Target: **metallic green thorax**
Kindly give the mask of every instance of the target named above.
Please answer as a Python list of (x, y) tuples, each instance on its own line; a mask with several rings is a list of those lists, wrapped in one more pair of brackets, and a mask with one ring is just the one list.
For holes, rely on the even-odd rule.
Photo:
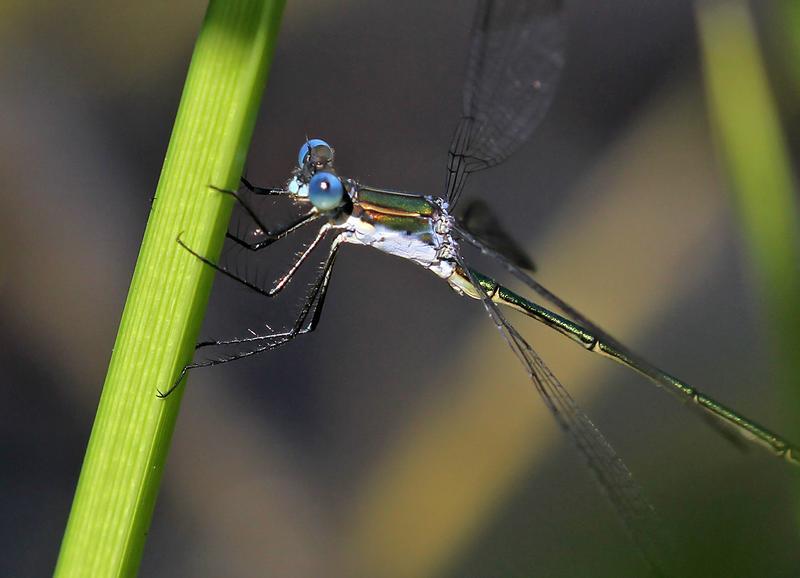
[(396, 232), (411, 235), (420, 235), (432, 232), (431, 223), (429, 218), (414, 216), (401, 216), (382, 213), (375, 211), (365, 211), (368, 220), (373, 223), (381, 225)]
[(438, 208), (435, 204), (427, 200), (425, 197), (400, 193), (361, 186), (357, 192), (357, 201), (368, 208), (370, 206), (374, 207), (382, 212), (394, 212), (405, 215), (433, 216), (436, 212)]

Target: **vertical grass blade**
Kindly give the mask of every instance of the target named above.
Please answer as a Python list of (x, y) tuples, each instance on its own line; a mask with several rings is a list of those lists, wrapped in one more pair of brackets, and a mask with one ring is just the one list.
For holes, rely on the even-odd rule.
[[(728, 176), (744, 239), (762, 302), (762, 311), (771, 339), (778, 369), (774, 377), (782, 382), (785, 402), (792, 405), (791, 415), (800, 415), (800, 358), (797, 354), (800, 349), (800, 225), (794, 178), (774, 99), (770, 91), (751, 16), (746, 2), (736, 0), (731, 2), (709, 2), (699, 4), (698, 17), (709, 112), (719, 148)], [(794, 438), (800, 437), (800, 425), (793, 428)]]
[(234, 189), (243, 167), (278, 30), (284, 0), (211, 0), (194, 50), (175, 123), (133, 277), (55, 571), (56, 577), (132, 576), (138, 569), (181, 397), (180, 390), (166, 400), (156, 398), (156, 388), (167, 386), (190, 357), (209, 296), (213, 273), (178, 247), (176, 237), (181, 233), (184, 240), (203, 254), (218, 256), (231, 210), (231, 200), (209, 189), (208, 184)]
[[(780, 45), (783, 51), (781, 62), (784, 67), (790, 91), (794, 90), (795, 95), (800, 93), (800, 3), (795, 0), (780, 0), (768, 13), (773, 17), (769, 19), (771, 28), (779, 32)], [(796, 100), (785, 103), (790, 114), (797, 115), (800, 110), (800, 101)]]

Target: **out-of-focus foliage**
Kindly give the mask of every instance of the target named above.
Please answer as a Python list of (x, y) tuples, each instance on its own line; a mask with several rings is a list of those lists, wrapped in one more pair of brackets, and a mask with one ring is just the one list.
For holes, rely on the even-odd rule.
[[(768, 82), (748, 4), (738, 1), (704, 5), (698, 10), (710, 114), (724, 166), (730, 180), (734, 203), (740, 219), (743, 237), (762, 301), (761, 311), (766, 328), (770, 331), (775, 367), (774, 377), (782, 384), (787, 405), (793, 408), (789, 415), (800, 414), (800, 301), (800, 226), (796, 184), (778, 111)], [(795, 435), (800, 434), (800, 427), (794, 425)]]

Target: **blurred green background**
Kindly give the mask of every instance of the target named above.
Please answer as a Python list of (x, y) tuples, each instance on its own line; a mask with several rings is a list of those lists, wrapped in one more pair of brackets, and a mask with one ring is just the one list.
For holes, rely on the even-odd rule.
[[(384, 255), (350, 247), (341, 253), (319, 331), (269, 355), (191, 376), (142, 566), (142, 576), (420, 577), (645, 576), (645, 567), (615, 516), (476, 302), (460, 300), (430, 273)], [(530, 143), (500, 168), (473, 176), (465, 195), (495, 202), (505, 225), (529, 248), (540, 268), (539, 279), (643, 356), (760, 421), (800, 439), (794, 348), (797, 337), (792, 275), (777, 285), (752, 239), (748, 216), (775, 193), (784, 194), (779, 242), (792, 234), (800, 112), (800, 13), (794, 2), (664, 2), (574, 0), (568, 3), (567, 69), (553, 109)], [(0, 7), (0, 190), (7, 209), (0, 214), (0, 347), (3, 387), (0, 475), (0, 575), (41, 576), (52, 572), (118, 323), (204, 4), (95, 2), (68, 4), (6, 1)], [(445, 153), (457, 116), (473, 2), (289, 1), (248, 164), (251, 180), (270, 186), (283, 183), (305, 136), (325, 138), (336, 147), (339, 172), (378, 186), (435, 193), (443, 182)], [(798, 472), (762, 451), (738, 452), (671, 399), (628, 371), (591, 356), (525, 318), (514, 320), (609, 438), (649, 495), (675, 542), (669, 565), (680, 576), (790, 577), (800, 573), (795, 492)], [(297, 306), (296, 293), (268, 305), (218, 278), (203, 336), (231, 336), (261, 325), (284, 326)], [(725, 110), (734, 110), (754, 153), (733, 161), (722, 121)], [(749, 209), (736, 193), (747, 189), (747, 159), (755, 159), (766, 188)], [(707, 95), (705, 77), (711, 67), (742, 85)], [(265, 265), (264, 276), (280, 271), (296, 244)], [(753, 86), (761, 98), (741, 100)]]

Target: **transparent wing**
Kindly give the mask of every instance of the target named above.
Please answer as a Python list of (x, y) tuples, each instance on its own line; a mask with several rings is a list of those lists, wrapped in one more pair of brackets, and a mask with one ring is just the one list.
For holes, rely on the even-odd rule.
[[(603, 341), (612, 345), (637, 367), (641, 373), (645, 375), (659, 387), (673, 394), (674, 383), (663, 380), (663, 372), (637, 355), (566, 302), (543, 286), (526, 272), (506, 254), (492, 246), (471, 231), (461, 227), (457, 229), (459, 237), (481, 250), (485, 254), (498, 260), (515, 277), (574, 321), (588, 329)], [(736, 428), (704, 410), (700, 406), (686, 404), (687, 399), (682, 399), (686, 407), (693, 412), (718, 434), (741, 451), (749, 449), (747, 432), (740, 428)]]
[(483, 304), (498, 329), (527, 371), (537, 391), (563, 431), (567, 433), (582, 455), (603, 491), (617, 512), (648, 564), (654, 576), (663, 576), (662, 549), (666, 541), (657, 520), (656, 514), (629, 470), (610, 444), (528, 343), (505, 318), (496, 304), (489, 299), (478, 281), (461, 259), (457, 257), (460, 266), (469, 278), (472, 285), (481, 291)]
[(452, 205), (456, 204), (468, 174), (500, 163), (515, 151), (529, 136), (544, 116), (553, 96), (563, 65), (564, 36), (562, 21), (563, 0), (480, 0), (473, 26), (463, 98), (463, 116), (456, 130), (449, 151), (445, 197)]
[(494, 213), (484, 201), (479, 199), (471, 202), (466, 206), (459, 219), (459, 225), (484, 243), (516, 265), (529, 271), (535, 271), (534, 262), (525, 251), (505, 230)]

